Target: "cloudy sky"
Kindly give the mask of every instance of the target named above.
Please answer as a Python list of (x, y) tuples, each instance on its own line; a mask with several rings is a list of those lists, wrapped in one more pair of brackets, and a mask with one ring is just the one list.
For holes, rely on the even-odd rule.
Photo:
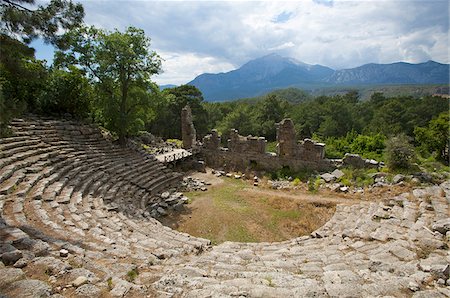
[[(320, 64), (336, 69), (349, 68), (368, 63), (388, 63), (400, 61), (416, 63), (432, 60), (449, 64), (449, 0), (423, 0), (419, 1), (401, 0), (356, 1), (332, 0), (260, 1), (209, 1), (91, 0), (80, 0), (86, 11), (85, 23), (106, 29), (123, 29), (129, 26), (141, 27), (152, 40), (152, 48), (163, 57), (163, 73), (153, 78), (159, 84), (180, 84), (187, 83), (201, 73), (209, 72), (213, 73), (230, 71), (253, 59), (272, 53), (276, 53), (311, 64)], [(37, 57), (50, 59), (51, 51), (36, 43)]]

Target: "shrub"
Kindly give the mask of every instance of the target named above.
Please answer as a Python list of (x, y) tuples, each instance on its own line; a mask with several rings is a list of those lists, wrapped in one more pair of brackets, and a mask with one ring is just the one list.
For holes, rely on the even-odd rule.
[(139, 274), (138, 269), (136, 268), (133, 269), (127, 272), (127, 276), (126, 278), (129, 282), (133, 282), (137, 277)]
[(406, 135), (403, 134), (392, 137), (386, 141), (386, 150), (385, 148), (386, 161), (389, 168), (394, 169), (409, 169), (412, 165), (412, 163), (415, 158), (414, 150), (413, 146), (409, 143), (409, 139)]
[(316, 191), (315, 186), (314, 179), (313, 181), (312, 179), (308, 181), (308, 191), (314, 192)]

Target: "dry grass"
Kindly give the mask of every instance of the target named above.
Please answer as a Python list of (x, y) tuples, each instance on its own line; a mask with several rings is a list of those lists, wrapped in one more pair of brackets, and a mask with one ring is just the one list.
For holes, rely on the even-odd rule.
[(266, 193), (254, 188), (247, 182), (239, 180), (224, 179), (224, 183), (216, 185), (206, 192), (194, 192), (185, 194), (193, 201), (188, 206), (188, 211), (182, 214), (174, 215), (163, 219), (163, 223), (183, 232), (199, 237), (210, 239), (214, 243), (220, 243), (226, 241), (253, 242), (263, 242), (281, 241), (308, 234), (323, 225), (334, 214), (334, 203), (322, 203), (302, 200), (300, 196), (278, 194), (276, 195), (269, 191)]

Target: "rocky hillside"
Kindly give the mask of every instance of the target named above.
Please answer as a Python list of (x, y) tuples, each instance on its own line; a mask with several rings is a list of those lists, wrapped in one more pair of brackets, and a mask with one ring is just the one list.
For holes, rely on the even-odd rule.
[(340, 70), (335, 71), (326, 81), (333, 84), (340, 84), (355, 85), (364, 84), (368, 85), (381, 84), (444, 84), (449, 82), (449, 65), (437, 63), (433, 61), (429, 61), (425, 63), (416, 64), (402, 63), (404, 62), (389, 64), (367, 64), (356, 68)]

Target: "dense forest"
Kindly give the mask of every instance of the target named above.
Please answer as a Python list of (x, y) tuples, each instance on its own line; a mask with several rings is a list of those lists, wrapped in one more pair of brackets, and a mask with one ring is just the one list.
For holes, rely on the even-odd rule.
[[(151, 41), (141, 29), (130, 27), (123, 32), (117, 30), (109, 31), (83, 25), (83, 7), (70, 1), (53, 0), (46, 6), (39, 6), (34, 10), (22, 7), (22, 1), (32, 6), (33, 0), (18, 0), (14, 1), (1, 1), (3, 21), (0, 38), (0, 134), (8, 135), (8, 121), (27, 112), (64, 117), (72, 117), (97, 123), (107, 128), (116, 135), (120, 143), (124, 144), (127, 138), (145, 130), (164, 138), (180, 138), (180, 110), (188, 103), (192, 108), (195, 126), (200, 139), (213, 128), (217, 128), (225, 141), (231, 128), (239, 129), (240, 134), (263, 136), (271, 143), (276, 139), (276, 123), (286, 117), (293, 118), (299, 138), (310, 138), (327, 143), (327, 157), (341, 157), (347, 152), (358, 153), (368, 158), (384, 159), (383, 153), (388, 140), (399, 136), (414, 147), (419, 156), (438, 160), (448, 164), (449, 100), (441, 97), (425, 96), (418, 97), (408, 96), (385, 97), (382, 93), (374, 93), (369, 100), (361, 100), (357, 91), (342, 95), (313, 97), (298, 89), (279, 90), (258, 98), (219, 103), (205, 102), (200, 91), (192, 86), (185, 85), (160, 91), (159, 87), (151, 80), (151, 76), (160, 72), (162, 60), (155, 52), (150, 50)], [(28, 44), (39, 36), (57, 48), (52, 66), (35, 58), (34, 51)]]

